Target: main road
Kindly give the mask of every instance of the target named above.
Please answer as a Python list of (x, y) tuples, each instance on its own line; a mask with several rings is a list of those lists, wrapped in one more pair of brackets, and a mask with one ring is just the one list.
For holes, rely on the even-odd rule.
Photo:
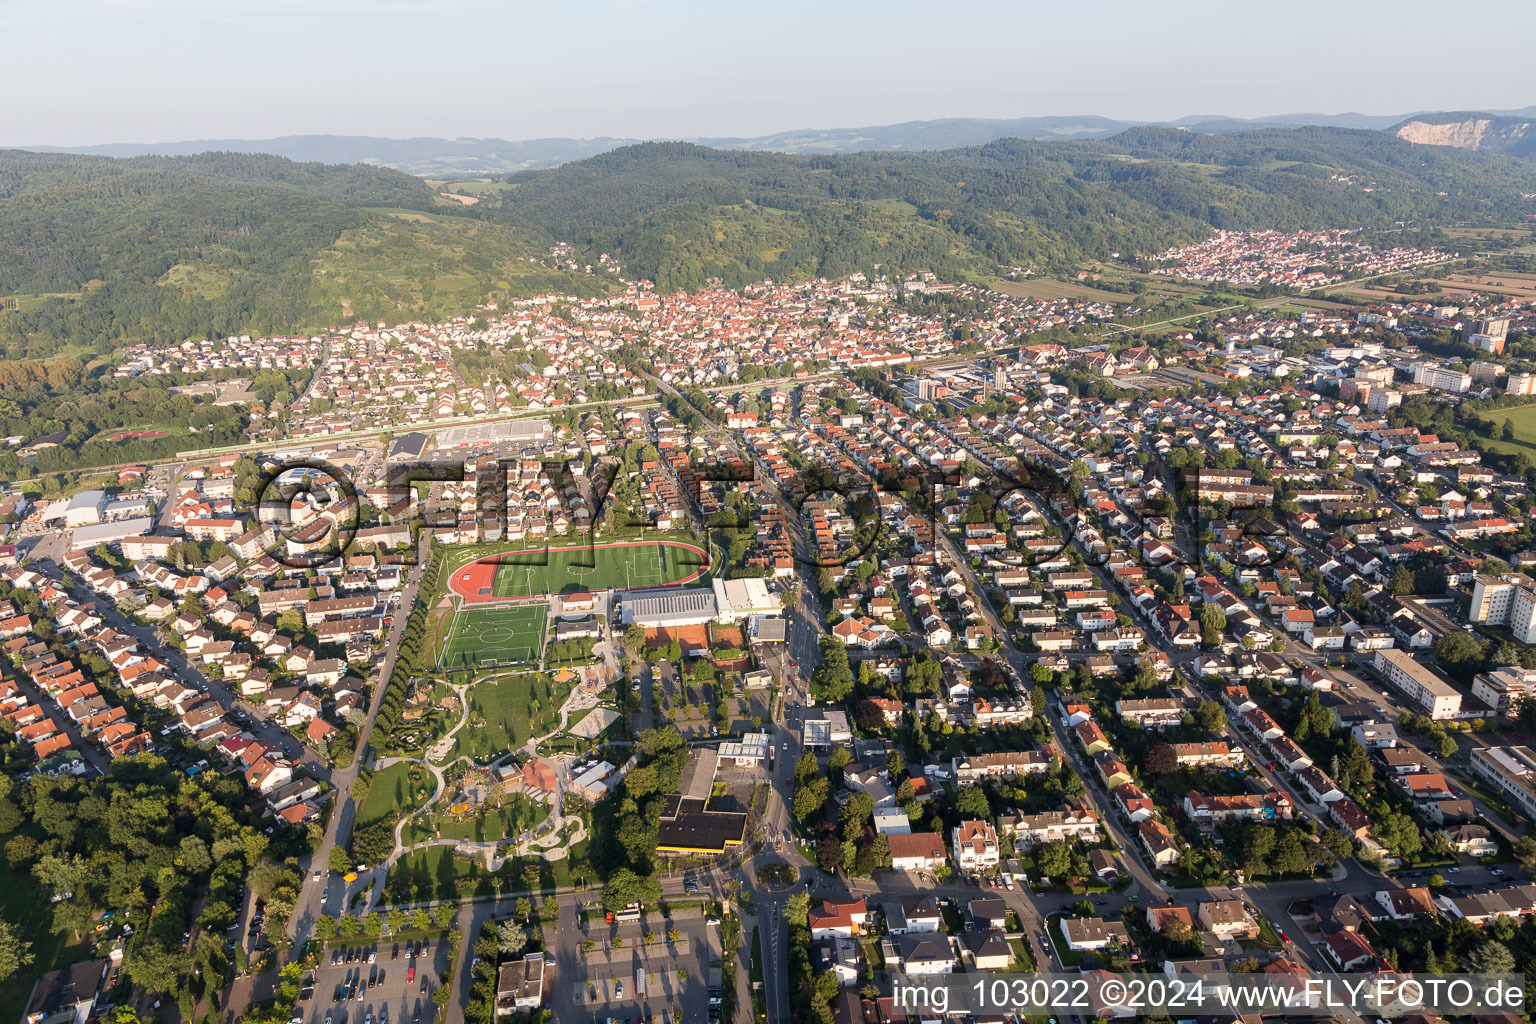
[[(367, 715), (360, 729), (353, 758), (347, 767), (334, 770), (330, 775), (332, 808), (320, 845), (300, 863), (305, 875), (302, 891), (285, 931), (293, 941), (294, 957), (302, 954), (303, 944), (326, 907), (338, 913), (346, 909), (348, 886), (343, 878), (330, 872), (328, 867), (331, 850), (348, 842), (357, 812), (351, 792), (361, 766), (370, 758), (369, 739), (397, 658), (403, 629), (414, 606), (422, 576), (431, 556), (430, 533), (422, 530), (416, 565), (411, 569), (389, 632)], [(371, 883), (371, 876), (365, 875), (357, 880), (357, 890), (361, 891)]]

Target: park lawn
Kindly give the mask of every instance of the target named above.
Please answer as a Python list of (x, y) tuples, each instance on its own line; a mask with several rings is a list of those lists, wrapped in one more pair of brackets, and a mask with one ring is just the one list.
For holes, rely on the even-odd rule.
[(594, 662), (594, 649), (599, 641), (591, 638), (583, 638), (566, 641), (551, 641), (546, 648), (545, 656), (546, 666), (553, 667), (564, 665), (585, 665)]
[(558, 710), (570, 693), (571, 683), (559, 683), (547, 676), (535, 673), (524, 673), (498, 677), (474, 684), (469, 690), (470, 712), (468, 724), (455, 734), (449, 761), (465, 755), (478, 762), (489, 761), (520, 747), (531, 737), (551, 733), (559, 721)]
[(396, 820), (399, 814), (406, 813), (422, 805), (435, 792), (435, 782), (430, 773), (420, 766), (402, 762), (390, 765), (374, 773), (366, 797), (358, 811), (354, 829), (360, 829), (380, 821)]
[[(88, 940), (71, 941), (71, 936), (55, 932), (52, 927), (52, 906), (47, 893), (28, 870), (18, 871), (0, 857), (0, 916), (15, 925), (19, 934), (31, 943), (33, 963), (17, 972), (0, 989), (0, 1020), (21, 1020), (34, 982), (42, 974), (88, 958), (92, 954)], [(30, 828), (26, 832), (40, 841), (47, 836)]]
[(1489, 410), (1487, 415), (1500, 428), (1507, 418), (1513, 423), (1515, 434), (1514, 441), (1507, 441), (1497, 437), (1485, 442), (1494, 450), (1507, 454), (1528, 454), (1536, 461), (1536, 404)]
[[(524, 828), (535, 828), (549, 817), (549, 809), (544, 803), (515, 795), (501, 806), (493, 808), (480, 815), (456, 819), (444, 817), (441, 824), (441, 838), (474, 841), (497, 841), (511, 837), (518, 831), (517, 812), (520, 805), (525, 809)], [(414, 822), (405, 829), (403, 838), (406, 845), (434, 838), (432, 831), (423, 825)]]
[(433, 846), (411, 852), (400, 858), (390, 869), (386, 885), (386, 892), (392, 883), (397, 884), (399, 879), (411, 879), (417, 884), (412, 901), (447, 900), (459, 898), (458, 879), (477, 879), (475, 894), (491, 893), (490, 875), (484, 869), (483, 861), (471, 861), (454, 855), (452, 846)]
[[(415, 880), (417, 887), (412, 900), (418, 901), (459, 898), (458, 879), (474, 879), (476, 883), (473, 895), (491, 895), (495, 890), (493, 876), (485, 870), (483, 861), (472, 861), (452, 855), (452, 847), (444, 845), (413, 851), (399, 859), (390, 870), (386, 888), (405, 879)], [(572, 886), (571, 865), (586, 865), (588, 844), (584, 841), (573, 846), (566, 858), (552, 862), (537, 858), (519, 858), (502, 867), (503, 889), (510, 891), (524, 891), (523, 871), (528, 864), (537, 863), (541, 869), (540, 890)], [(596, 880), (589, 868), (584, 879), (589, 882)]]

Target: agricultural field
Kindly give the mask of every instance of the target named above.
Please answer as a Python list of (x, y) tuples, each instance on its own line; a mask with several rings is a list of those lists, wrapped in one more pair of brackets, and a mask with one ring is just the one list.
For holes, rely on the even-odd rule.
[(1283, 315), (1296, 316), (1319, 310), (1335, 312), (1351, 310), (1357, 308), (1347, 303), (1312, 297), (1289, 297), (1274, 304), (1267, 302), (1259, 304), (1264, 308)]
[(1403, 293), (1390, 286), (1380, 287), (1365, 286), (1348, 290), (1351, 296), (1400, 301), (1433, 300), (1437, 297), (1467, 292), (1521, 299), (1536, 299), (1536, 274), (1494, 270), (1472, 270), (1451, 273), (1438, 277), (1420, 279), (1438, 286), (1441, 292)]
[(1530, 232), (1509, 228), (1477, 227), (1448, 227), (1444, 232), (1448, 238), (1456, 241), (1469, 243), (1469, 247), (1460, 249), (1465, 255), (1469, 248), (1473, 249), (1490, 242), (1515, 243), (1516, 247), (1505, 251), (1523, 253), (1536, 253), (1536, 243)]
[(517, 184), (503, 181), (475, 180), (467, 181), (448, 181), (433, 183), (444, 191), (473, 196), (483, 196), (511, 190), (517, 188)]
[(1082, 282), (1072, 282), (1031, 277), (1019, 280), (995, 279), (987, 282), (991, 288), (1006, 295), (1018, 298), (1042, 300), (1059, 299), (1082, 299), (1112, 303), (1124, 303), (1130, 301), (1131, 295), (1126, 292), (1104, 291)]

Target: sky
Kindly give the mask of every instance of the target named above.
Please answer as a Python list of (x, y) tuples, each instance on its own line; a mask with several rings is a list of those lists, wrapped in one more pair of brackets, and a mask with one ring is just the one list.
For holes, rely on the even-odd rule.
[(1444, 2), (1343, 0), (1256, 3), (1038, 2), (794, 0), (699, 3), (661, 0), (2, 0), (6, 26), (0, 34), (0, 145), (77, 145), (312, 134), (509, 138), (753, 136), (794, 129), (865, 126), (934, 118), (1095, 114), (1132, 120), (1166, 120), (1202, 113), (1245, 117), (1302, 112), (1396, 114), (1414, 111), (1519, 108), (1536, 102), (1536, 84), (1515, 40), (1536, 38), (1536, 5), (1525, 0)]

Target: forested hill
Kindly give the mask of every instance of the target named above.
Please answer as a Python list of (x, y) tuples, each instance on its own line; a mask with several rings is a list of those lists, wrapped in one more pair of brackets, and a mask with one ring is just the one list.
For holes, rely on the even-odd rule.
[(314, 328), (359, 317), (462, 313), (489, 296), (601, 288), (595, 279), (550, 273), (527, 261), (548, 243), (440, 198), (423, 180), (395, 171), (358, 165), (300, 164), (272, 156), (230, 153), (124, 159), (0, 150), (0, 354), (7, 358), (50, 356), (63, 350), (101, 353), (120, 343)]
[(697, 287), (714, 278), (731, 286), (768, 276), (783, 280), (869, 269), (874, 262), (902, 270), (927, 269), (946, 276), (986, 275), (1000, 265), (1059, 269), (1115, 251), (1145, 252), (1202, 236), (1214, 228), (1388, 227), (1403, 220), (1425, 228), (1461, 222), (1509, 224), (1531, 210), (1520, 194), (1536, 192), (1536, 165), (1493, 155), (1415, 146), (1385, 132), (1326, 128), (1278, 129), (1209, 136), (1167, 128), (1137, 128), (1102, 141), (1000, 141), (973, 148), (927, 153), (871, 153), (811, 157), (712, 150), (685, 143), (649, 143), (627, 147), (556, 169), (512, 175), (492, 204), (511, 221), (620, 259), (629, 273), (653, 278), (662, 289)]
[(627, 275), (649, 277), (664, 289), (842, 275), (861, 269), (930, 270), (947, 278), (984, 278), (1013, 265), (1058, 272), (1113, 252), (1144, 253), (1199, 238), (1215, 228), (1389, 227), (1401, 221), (1428, 230), (1456, 223), (1512, 225), (1532, 212), (1536, 161), (1407, 142), (1389, 132), (1325, 128), (1276, 129), (1217, 135), (1143, 126), (1102, 141), (1001, 141), (948, 151), (802, 156), (711, 149), (684, 143), (644, 143), (550, 170), (517, 174), (469, 208), (446, 200), (419, 178), (372, 166), (298, 163), (272, 156), (227, 153), (124, 159), (0, 150), (0, 359), (100, 353), (127, 342), (305, 330), (362, 318), (433, 317), (465, 312), (480, 302), (557, 290), (586, 295), (613, 288), (611, 277), (551, 272), (535, 259), (554, 239), (618, 257)]

